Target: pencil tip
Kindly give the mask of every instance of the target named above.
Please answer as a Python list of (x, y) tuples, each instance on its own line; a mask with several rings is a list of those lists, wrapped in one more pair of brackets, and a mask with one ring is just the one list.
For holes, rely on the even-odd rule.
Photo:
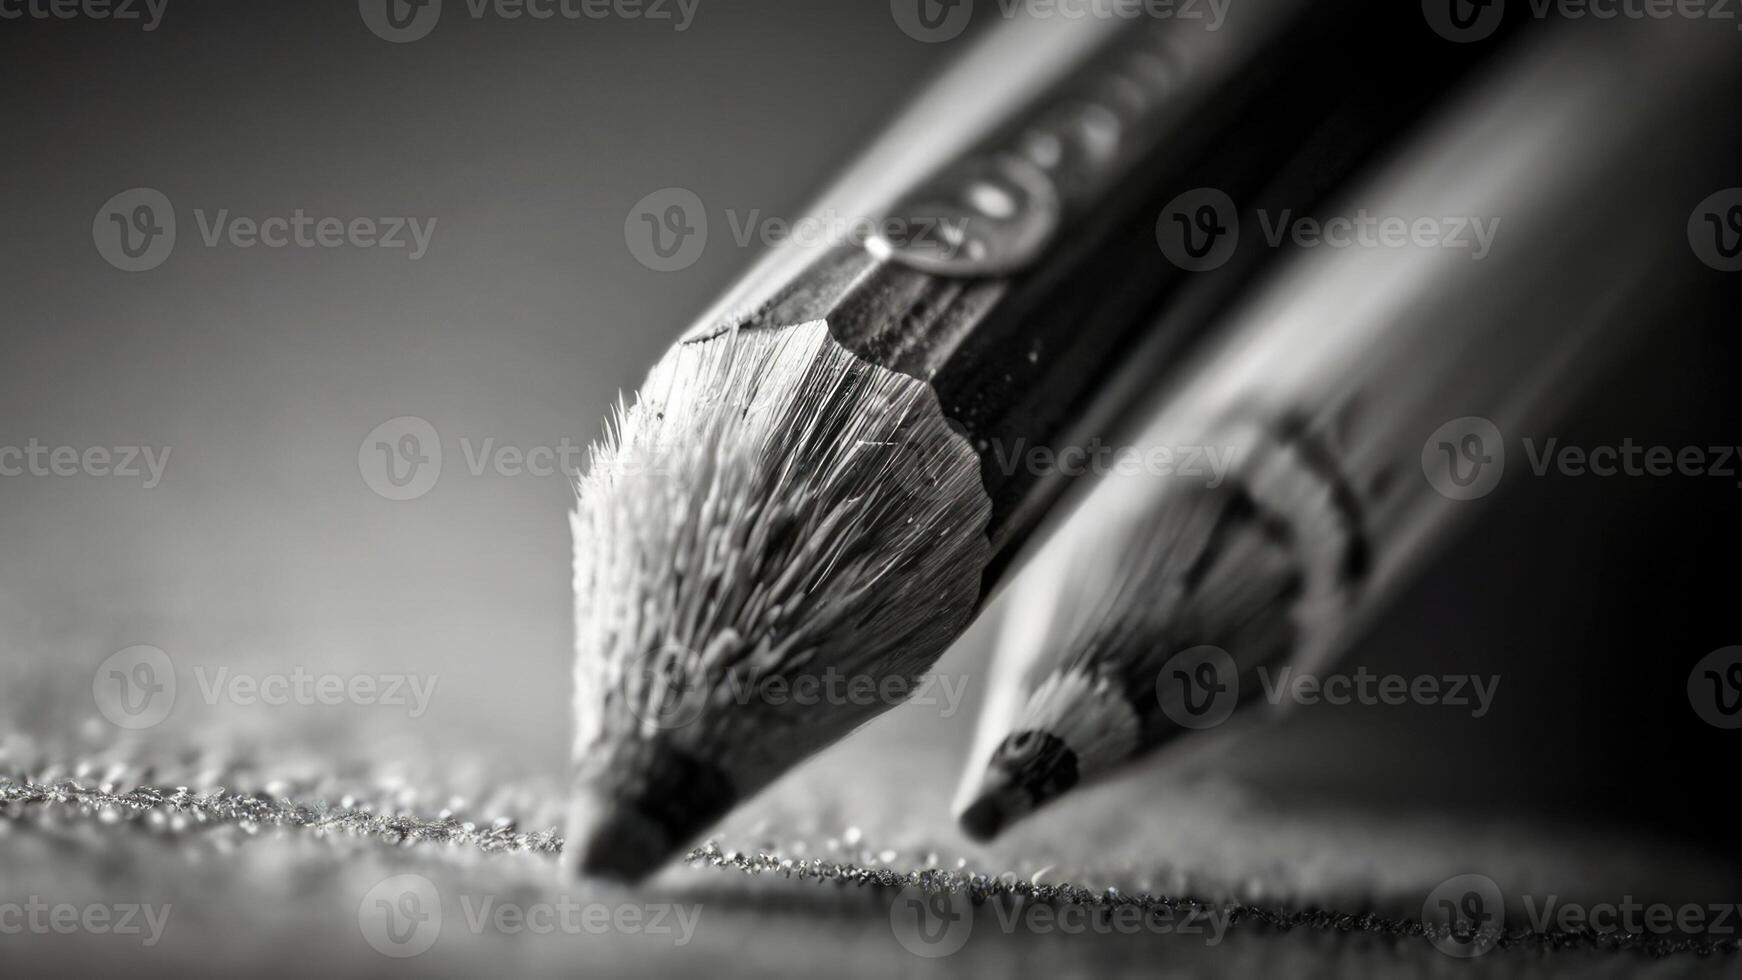
[(563, 850), (563, 864), (569, 876), (602, 879), (630, 883), (641, 880), (664, 864), (671, 851), (671, 842), (664, 830), (653, 821), (634, 810), (603, 800), (582, 797), (572, 802)]
[[(915, 377), (867, 362), (834, 338), (823, 320), (682, 342), (655, 366), (633, 405), (622, 411), (579, 482), (571, 522), (575, 560), (574, 786), (577, 794), (642, 818), (591, 813), (577, 825), (568, 865), (631, 878), (674, 854), (742, 799), (900, 700), (908, 690), (885, 682), (920, 677), (967, 626), (979, 603), (981, 579), (992, 554), (986, 531), (991, 509), (976, 449), (944, 416), (935, 391)], [(877, 698), (801, 698), (792, 692), (841, 681), (875, 684)]]
[(986, 842), (995, 838), (1004, 828), (1006, 821), (1005, 808), (996, 795), (983, 795), (963, 810), (958, 819), (960, 827), (971, 838), (977, 841)]
[(969, 837), (982, 842), (995, 838), (1010, 824), (1067, 791), (1079, 781), (1078, 757), (1061, 738), (1043, 731), (1025, 730), (1010, 735), (1000, 744), (989, 762), (979, 788), (972, 801), (958, 816), (958, 824)]

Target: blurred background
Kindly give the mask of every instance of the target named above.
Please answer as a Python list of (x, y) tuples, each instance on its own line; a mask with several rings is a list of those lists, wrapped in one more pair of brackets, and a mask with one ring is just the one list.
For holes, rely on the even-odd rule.
[[(151, 745), (245, 738), (277, 750), (478, 761), (499, 781), (555, 778), (568, 754), (571, 634), (567, 479), (619, 396), (762, 249), (742, 228), (794, 217), (886, 117), (968, 39), (916, 42), (882, 2), (703, 3), (668, 20), (515, 17), (449, 0), (427, 35), (409, 39), (352, 2), (255, 4), (169, 0), (158, 23), (28, 16), (0, 21), (0, 85), (9, 93), (0, 181), (0, 447), (40, 447), (45, 473), (0, 476), (0, 733), (110, 732), (93, 687), (117, 652), (148, 645), (168, 657), (178, 687), (172, 711), (137, 737)], [(1742, 477), (1549, 477), (1506, 481), (1491, 509), (1375, 627), (1346, 663), (1385, 674), (1465, 672), (1501, 677), (1494, 708), (1482, 718), (1436, 706), (1300, 709), (1200, 760), (1137, 774), (1069, 800), (988, 849), (956, 837), (946, 811), (979, 689), (953, 712), (908, 705), (811, 762), (727, 824), (742, 846), (838, 839), (848, 826), (895, 849), (938, 849), (988, 871), (1075, 868), (1105, 884), (1412, 906), (1440, 878), (1467, 871), (1543, 887), (1684, 901), (1742, 898), (1729, 780), (1740, 735), (1706, 723), (1689, 702), (1689, 670), (1711, 651), (1742, 641), (1736, 609)], [(1735, 309), (1685, 304), (1670, 294), (1650, 340), (1552, 432), (1564, 443), (1721, 447), (1742, 444)], [(418, 678), (427, 704), (263, 704), (203, 694), (235, 673)], [(693, 192), (708, 216), (707, 245), (680, 269), (660, 272), (639, 258), (625, 227), (640, 201), (669, 187)], [(793, 939), (794, 910), (780, 901), (712, 939), (742, 952), (764, 924), (779, 941), (902, 958), (874, 904), (831, 914), (829, 932)], [(234, 222), (301, 215), (396, 226), (403, 246), (243, 247)], [(174, 208), (173, 249), (117, 261), (103, 220), (117, 194), (154, 189)], [(138, 475), (54, 474), (54, 448), (139, 448)], [(996, 631), (983, 621), (938, 669), (975, 677)], [(715, 904), (736, 901), (736, 878), (706, 884)], [(320, 962), (366, 954), (351, 934)], [(975, 940), (984, 962), (1016, 964)], [(742, 960), (778, 970), (777, 951)]]

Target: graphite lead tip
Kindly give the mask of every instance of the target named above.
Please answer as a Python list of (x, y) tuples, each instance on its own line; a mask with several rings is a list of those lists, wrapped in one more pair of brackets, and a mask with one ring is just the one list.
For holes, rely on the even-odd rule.
[(563, 853), (563, 863), (571, 875), (627, 882), (638, 881), (658, 868), (672, 848), (671, 837), (667, 830), (643, 814), (596, 794), (579, 792), (571, 799)]
[(999, 835), (1008, 825), (1070, 789), (1079, 779), (1077, 756), (1061, 738), (1043, 731), (1027, 730), (1010, 735), (998, 746), (976, 790), (959, 812), (958, 821), (963, 831), (974, 840), (987, 841)]

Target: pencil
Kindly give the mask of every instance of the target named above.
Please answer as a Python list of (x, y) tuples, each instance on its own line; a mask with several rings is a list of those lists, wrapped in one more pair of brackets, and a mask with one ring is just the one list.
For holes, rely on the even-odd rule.
[[(1237, 193), (1259, 187), (1319, 126), (1371, 64), (1337, 61), (1328, 70), (1310, 41), (1332, 36), (1363, 4), (1267, 0), (1242, 6), (1213, 34), (1174, 21), (1077, 19), (1002, 24), (876, 145), (818, 209), (883, 216), (874, 235), (824, 250), (787, 249), (758, 266), (659, 362), (594, 454), (573, 514), (576, 610), (575, 737), (565, 863), (570, 872), (632, 880), (651, 872), (707, 826), (793, 765), (895, 704), (966, 627), (1062, 488), (1039, 473), (997, 467), (991, 448), (1018, 440), (1041, 447), (1111, 411), (1139, 348), (1150, 365), (1195, 341), (1190, 325), (1159, 339), (1151, 330), (1156, 309), (1185, 277), (1155, 246), (1155, 214), (1172, 195), (1213, 180)], [(839, 680), (872, 684), (877, 698), (803, 705), (760, 692)], [(890, 235), (888, 215), (910, 230), (932, 222), (943, 236)], [(1418, 95), (1434, 86), (1429, 75), (1391, 88)]]
[(1623, 29), (1555, 28), (1526, 45), (1334, 213), (1490, 221), (1493, 251), (1476, 261), (1469, 250), (1422, 246), (1326, 248), (1297, 255), (1182, 376), (1183, 382), (1154, 401), (1133, 447), (1212, 447), (1235, 462), (1220, 478), (1105, 475), (1083, 494), (1004, 598), (997, 661), (956, 810), (967, 834), (988, 840), (1035, 809), (1254, 703), (1259, 669), (1321, 670), (1460, 520), (1469, 518), (1500, 474), (1498, 434), (1552, 418), (1576, 389), (1648, 325), (1665, 285), (1684, 281), (1698, 265), (1684, 237), (1689, 208), (1720, 183), (1723, 140), (1716, 100), (1734, 89), (1735, 66), (1722, 37), (1669, 25), (1626, 24)]

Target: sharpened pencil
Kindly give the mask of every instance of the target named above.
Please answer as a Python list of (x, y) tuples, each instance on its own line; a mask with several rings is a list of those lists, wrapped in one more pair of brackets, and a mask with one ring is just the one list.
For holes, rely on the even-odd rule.
[[(1153, 316), (1186, 275), (1156, 248), (1155, 215), (1177, 193), (1212, 182), (1238, 193), (1261, 187), (1335, 112), (1375, 63), (1318, 59), (1315, 45), (1368, 11), (1362, 3), (1267, 0), (1237, 8), (1216, 33), (1173, 21), (1088, 19), (1004, 24), (844, 180), (825, 208), (955, 225), (940, 244), (879, 235), (819, 251), (791, 249), (770, 257), (678, 343), (621, 413), (579, 485), (575, 516), (576, 732), (565, 864), (576, 873), (632, 879), (648, 874), (718, 818), (795, 764), (898, 702), (772, 705), (755, 692), (827, 677), (914, 682), (967, 626), (1063, 487), (1032, 472), (997, 467), (993, 448), (1019, 440), (1044, 447), (1108, 411), (1120, 378), (1188, 347), (1198, 334), (1189, 324), (1157, 338)], [(1466, 55), (1428, 35), (1387, 55), (1397, 64), (1458, 64)], [(1427, 73), (1384, 87), (1395, 111), (1435, 92), (1442, 77)], [(1350, 144), (1380, 141), (1380, 131), (1345, 135)]]
[(1259, 669), (1319, 670), (1392, 594), (1498, 475), (1496, 434), (1538, 423), (1563, 406), (1574, 386), (1649, 324), (1658, 289), (1700, 270), (1684, 236), (1689, 208), (1723, 179), (1716, 100), (1735, 90), (1735, 60), (1723, 38), (1676, 25), (1626, 25), (1626, 29), (1556, 28), (1531, 43), (1334, 213), (1482, 218), (1498, 223), (1492, 253), (1477, 261), (1465, 250), (1424, 246), (1326, 248), (1299, 254), (1150, 410), (1135, 447), (1218, 447), (1236, 463), (1219, 483), (1168, 475), (1105, 475), (1087, 491), (1008, 592), (990, 696), (956, 806), (964, 831), (987, 840), (1035, 809), (1253, 703)]

